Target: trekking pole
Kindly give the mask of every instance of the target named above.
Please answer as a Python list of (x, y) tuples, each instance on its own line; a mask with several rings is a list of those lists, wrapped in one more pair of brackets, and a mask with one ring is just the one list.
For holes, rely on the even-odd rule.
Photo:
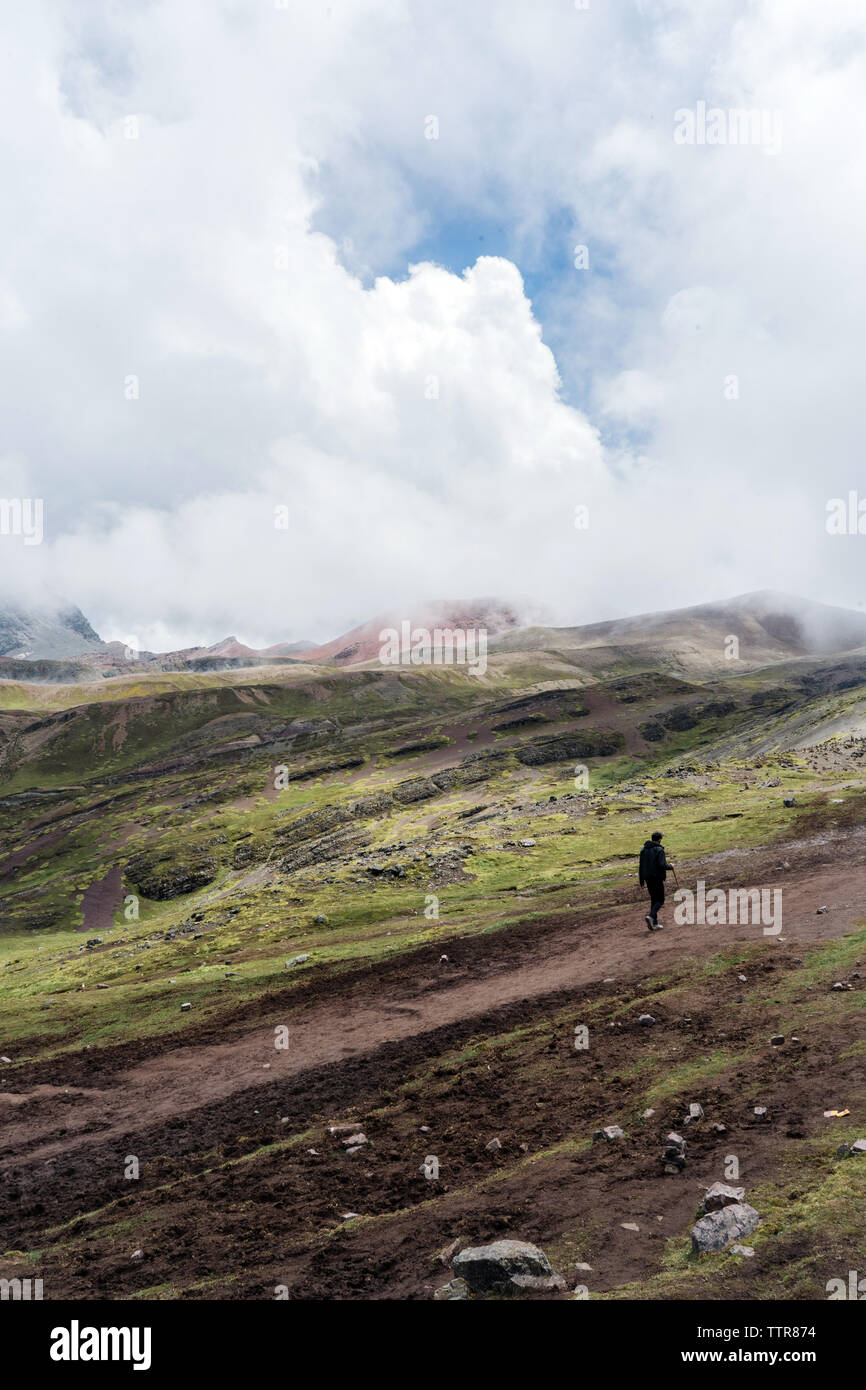
[(680, 885), (679, 885), (675, 869), (671, 865), (671, 871), (673, 875), (676, 888), (679, 889)]

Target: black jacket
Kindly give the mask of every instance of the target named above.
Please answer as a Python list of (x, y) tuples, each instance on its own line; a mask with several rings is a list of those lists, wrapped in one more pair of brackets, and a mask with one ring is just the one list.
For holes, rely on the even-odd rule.
[(664, 847), (658, 843), (647, 839), (640, 853), (639, 874), (639, 880), (641, 887), (650, 879), (659, 878), (664, 879), (667, 871), (670, 866), (667, 862)]

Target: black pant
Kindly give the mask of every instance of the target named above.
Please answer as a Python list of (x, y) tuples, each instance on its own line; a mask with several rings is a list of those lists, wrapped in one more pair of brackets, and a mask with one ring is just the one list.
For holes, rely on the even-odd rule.
[(646, 887), (651, 900), (650, 915), (654, 923), (657, 922), (658, 911), (663, 906), (665, 899), (665, 893), (664, 878), (660, 877), (654, 877), (646, 880)]

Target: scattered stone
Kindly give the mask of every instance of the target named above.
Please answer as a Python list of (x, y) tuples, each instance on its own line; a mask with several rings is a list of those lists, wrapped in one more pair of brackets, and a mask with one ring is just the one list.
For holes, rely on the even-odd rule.
[(844, 991), (850, 988), (850, 986), (842, 982), (835, 982), (832, 987), (832, 991)]
[(710, 1127), (713, 1132), (719, 1135), (723, 1135), (727, 1133), (727, 1127), (722, 1123), (718, 1122), (714, 1122)]
[(828, 909), (826, 906), (820, 906), (816, 911), (816, 915), (820, 915), (826, 913)]
[(643, 1026), (652, 1026), (655, 1022), (655, 1018), (650, 1014), (643, 1014), (639, 1016), (638, 1023)]
[(451, 1261), (459, 1248), (462, 1239), (459, 1237), (453, 1240), (450, 1244), (437, 1254), (436, 1258), (442, 1265), (448, 1265)]
[(469, 1296), (469, 1287), (465, 1279), (458, 1278), (448, 1282), (435, 1291), (433, 1297), (437, 1301), (467, 1300)]
[(757, 1211), (746, 1203), (736, 1203), (712, 1212), (698, 1221), (691, 1231), (692, 1247), (696, 1254), (716, 1252), (724, 1249), (732, 1242), (750, 1234), (756, 1229), (761, 1219)]
[(346, 1148), (351, 1148), (356, 1149), (365, 1145), (369, 1142), (366, 1136), (361, 1132), (356, 1132), (341, 1141)]
[(536, 844), (536, 840), (532, 838), (519, 839), (518, 844), (523, 847), (534, 847)]
[(783, 798), (783, 805), (788, 808), (792, 807), (796, 805), (796, 798), (793, 796)]
[(572, 1266), (574, 1273), (587, 1274), (592, 1272), (592, 1266), (586, 1263), (577, 1263)]
[(593, 1142), (599, 1139), (604, 1139), (608, 1142), (612, 1142), (625, 1137), (624, 1132), (618, 1125), (612, 1125), (596, 1131), (593, 1136)]
[(522, 1275), (552, 1277), (554, 1272), (547, 1258), (542, 1251), (532, 1244), (514, 1240), (501, 1240), (486, 1246), (468, 1248), (457, 1255), (452, 1262), (452, 1267), (456, 1274), (464, 1278), (471, 1293), (479, 1293), (510, 1288), (513, 1276)]
[(319, 925), (326, 924), (328, 921), (328, 917), (324, 914), (316, 914), (313, 919), (314, 924)]
[(642, 1114), (641, 1119), (649, 1119), (655, 1114), (655, 1110), (652, 1108), (647, 1108)]
[(685, 1163), (686, 1142), (683, 1137), (675, 1132), (670, 1132), (667, 1136), (662, 1156), (663, 1172), (667, 1175), (675, 1175), (683, 1170)]
[(346, 1221), (358, 1218), (361, 1214), (349, 1211), (341, 1214), (341, 1220)]
[(737, 979), (743, 983), (747, 982), (747, 977), (743, 974), (738, 974)]
[(720, 1210), (726, 1206), (744, 1203), (745, 1192), (743, 1188), (736, 1187), (720, 1182), (715, 1182), (706, 1192), (703, 1201), (699, 1210), (701, 1215)]
[(496, 1152), (502, 1148), (501, 1142), (496, 1136), (490, 1141), (485, 1146), (486, 1151), (491, 1152)]
[(138, 1262), (144, 1259), (144, 1254), (143, 1250), (139, 1249), (134, 1251), (130, 1257), (131, 1261)]
[(754, 1248), (740, 1244), (735, 1244), (730, 1247), (730, 1253), (741, 1256), (745, 1258), (752, 1258), (755, 1254)]
[(859, 1139), (851, 1145), (850, 1152), (854, 1155), (866, 1154), (866, 1139)]
[(11, 1058), (5, 1055), (0, 1057), (0, 1062), (7, 1064), (11, 1064)]
[(771, 1045), (776, 1046), (780, 1046), (784, 1044), (785, 1040), (784, 1035), (774, 1035), (770, 1040)]
[(188, 1000), (187, 1002), (182, 1003), (180, 1007), (181, 1011), (189, 1011), (191, 1008), (191, 1004)]
[(285, 961), (285, 968), (291, 968), (307, 961), (310, 957), (309, 953), (305, 954), (299, 954)]
[(768, 1107), (758, 1106), (755, 1107), (753, 1112), (756, 1118), (763, 1120), (768, 1117)]
[(693, 1124), (700, 1120), (704, 1117), (704, 1112), (702, 1106), (698, 1103), (694, 1102), (689, 1104), (689, 1110), (684, 1120), (684, 1125), (688, 1125)]
[(563, 1291), (566, 1287), (565, 1281), (561, 1276), (554, 1274), (543, 1276), (517, 1274), (512, 1276), (509, 1282), (511, 1287), (522, 1290), (547, 1291)]
[(628, 1222), (626, 1223), (620, 1223), (622, 1229), (636, 1233), (641, 1229), (637, 1223)]

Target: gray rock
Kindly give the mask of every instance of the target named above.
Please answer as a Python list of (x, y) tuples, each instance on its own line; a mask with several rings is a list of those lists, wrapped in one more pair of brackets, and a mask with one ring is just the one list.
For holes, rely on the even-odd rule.
[(650, 1014), (643, 1014), (638, 1018), (638, 1023), (643, 1026), (652, 1026), (655, 1022), (654, 1017)]
[(731, 1186), (721, 1182), (715, 1182), (707, 1191), (704, 1197), (701, 1208), (701, 1214), (705, 1214), (722, 1209), (727, 1206), (743, 1203), (745, 1198), (745, 1189)]
[(435, 1291), (433, 1297), (437, 1301), (465, 1300), (469, 1298), (469, 1288), (465, 1279), (457, 1278), (450, 1281)]
[(566, 1287), (566, 1282), (561, 1276), (554, 1274), (546, 1276), (541, 1276), (517, 1274), (512, 1276), (509, 1282), (511, 1287), (516, 1290), (545, 1291), (563, 1291)]
[(732, 1243), (752, 1233), (757, 1227), (761, 1219), (757, 1211), (746, 1203), (736, 1203), (710, 1213), (697, 1222), (691, 1232), (692, 1246), (695, 1253), (709, 1253), (722, 1250)]
[(745, 1258), (752, 1258), (755, 1254), (754, 1248), (740, 1244), (735, 1244), (730, 1247), (730, 1253), (741, 1256)]
[(457, 1252), (461, 1243), (461, 1238), (457, 1236), (450, 1244), (437, 1254), (436, 1258), (440, 1264), (449, 1265), (454, 1256)]
[(536, 840), (532, 838), (519, 839), (518, 843), (520, 846), (527, 847), (532, 847), (536, 845)]
[(534, 1245), (516, 1240), (501, 1240), (485, 1246), (468, 1248), (457, 1255), (451, 1263), (455, 1274), (465, 1279), (471, 1293), (508, 1289), (514, 1275), (528, 1275), (538, 1277), (550, 1277), (554, 1272), (544, 1253)]
[(180, 1005), (181, 1011), (189, 1011), (191, 1008), (191, 1002), (185, 1002)]
[(618, 1125), (612, 1125), (596, 1131), (593, 1136), (593, 1141), (603, 1138), (608, 1142), (613, 1142), (621, 1138), (625, 1137), (624, 1132)]
[(866, 1139), (859, 1139), (851, 1145), (850, 1152), (854, 1155), (866, 1154)]
[(285, 968), (291, 968), (307, 961), (310, 957), (309, 953), (305, 954), (299, 954), (285, 961)]
[(695, 1123), (704, 1117), (704, 1112), (702, 1106), (698, 1103), (694, 1102), (689, 1104), (689, 1110), (687, 1115), (684, 1120), (684, 1124), (687, 1125)]
[(686, 1142), (678, 1133), (672, 1132), (667, 1135), (662, 1156), (663, 1171), (667, 1174), (675, 1174), (683, 1170), (686, 1161), (685, 1156)]

